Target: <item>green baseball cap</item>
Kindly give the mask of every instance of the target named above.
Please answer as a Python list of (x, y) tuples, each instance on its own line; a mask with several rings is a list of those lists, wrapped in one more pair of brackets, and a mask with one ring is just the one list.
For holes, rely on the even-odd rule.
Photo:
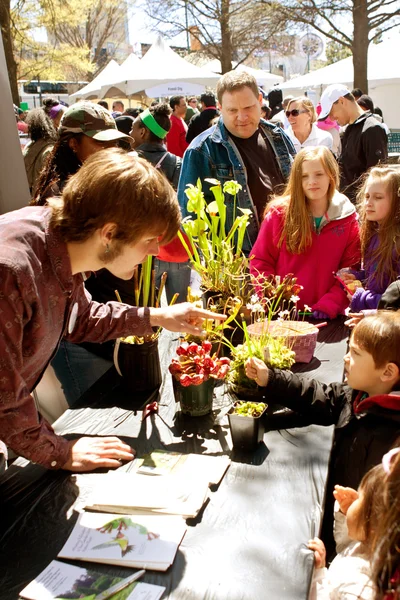
[(113, 118), (110, 112), (100, 105), (89, 102), (81, 102), (73, 105), (65, 112), (61, 120), (59, 131), (60, 136), (66, 133), (82, 133), (98, 141), (110, 141), (125, 138), (131, 141), (131, 137), (119, 131)]

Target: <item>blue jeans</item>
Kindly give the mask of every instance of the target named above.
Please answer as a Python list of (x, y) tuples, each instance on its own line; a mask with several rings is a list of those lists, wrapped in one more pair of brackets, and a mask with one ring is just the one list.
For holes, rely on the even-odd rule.
[(65, 396), (69, 406), (73, 406), (80, 396), (92, 386), (113, 364), (112, 362), (96, 355), (90, 352), (81, 346), (62, 340), (57, 353), (51, 363), (57, 377), (60, 382)]
[(167, 272), (167, 278), (165, 288), (168, 303), (169, 305), (174, 294), (180, 293), (176, 303), (187, 302), (187, 289), (190, 284), (191, 270), (189, 261), (176, 263), (177, 262), (168, 262), (155, 259), (154, 264), (156, 279), (156, 287), (159, 287), (163, 272)]

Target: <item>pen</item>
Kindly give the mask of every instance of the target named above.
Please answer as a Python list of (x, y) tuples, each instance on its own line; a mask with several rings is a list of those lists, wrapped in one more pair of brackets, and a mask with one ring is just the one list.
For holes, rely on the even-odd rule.
[(122, 580), (118, 583), (104, 591), (95, 597), (95, 600), (105, 600), (109, 598), (115, 594), (119, 592), (141, 577), (145, 572), (143, 569), (138, 571), (134, 574)]

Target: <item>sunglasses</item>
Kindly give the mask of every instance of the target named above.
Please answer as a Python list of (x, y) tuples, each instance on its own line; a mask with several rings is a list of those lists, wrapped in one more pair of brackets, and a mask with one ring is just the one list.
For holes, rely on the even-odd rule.
[(306, 113), (310, 112), (307, 110), (302, 110), (294, 109), (292, 110), (286, 111), (286, 117), (289, 118), (290, 116), (295, 117), (299, 116), (299, 114)]

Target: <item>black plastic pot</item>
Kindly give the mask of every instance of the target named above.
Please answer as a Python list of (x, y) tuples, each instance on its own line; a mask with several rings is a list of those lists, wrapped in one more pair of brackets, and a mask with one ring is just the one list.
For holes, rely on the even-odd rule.
[(173, 388), (176, 402), (180, 403), (182, 413), (192, 416), (202, 416), (211, 412), (213, 400), (213, 393), (215, 385), (215, 380), (211, 378), (199, 385), (182, 386), (173, 376)]
[(140, 344), (129, 344), (117, 339), (114, 352), (114, 364), (118, 373), (123, 377), (125, 387), (134, 392), (152, 391), (160, 387), (162, 382), (162, 377), (158, 349), (158, 339)]
[(251, 417), (234, 414), (234, 405), (228, 414), (228, 418), (231, 432), (232, 442), (234, 447), (249, 451), (256, 450), (260, 442), (262, 441), (265, 430), (263, 416), (267, 408), (267, 406), (260, 416), (256, 417)]

